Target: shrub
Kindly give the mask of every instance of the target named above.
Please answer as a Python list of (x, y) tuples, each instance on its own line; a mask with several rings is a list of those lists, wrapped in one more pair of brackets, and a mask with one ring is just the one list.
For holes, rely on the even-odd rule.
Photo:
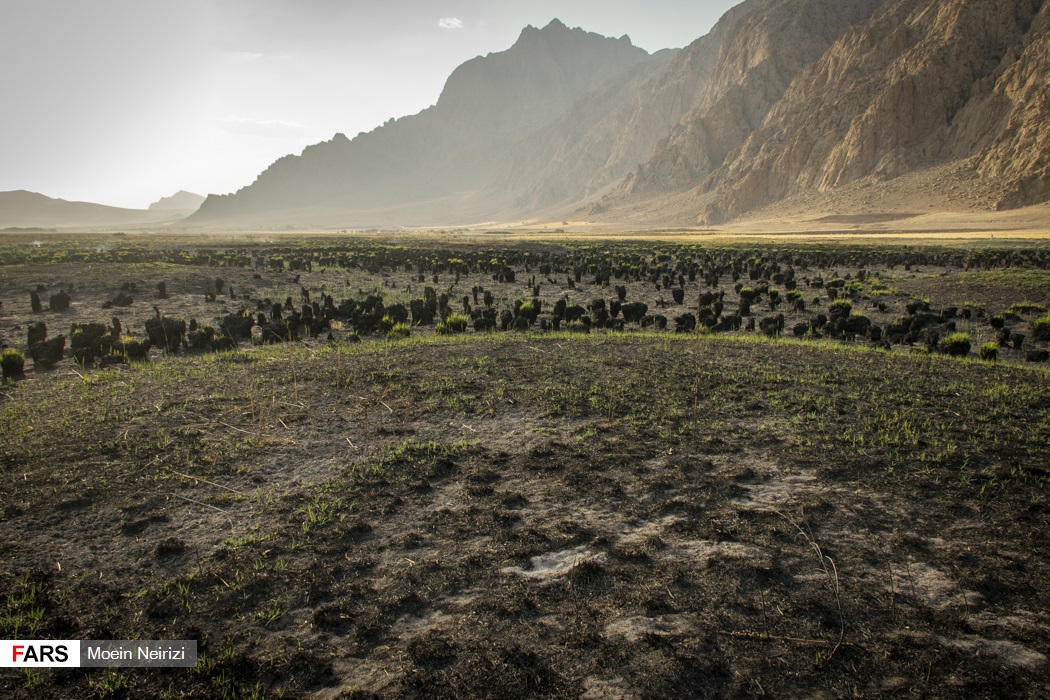
[(965, 356), (969, 353), (971, 346), (971, 339), (968, 334), (959, 332), (949, 335), (940, 340), (939, 348), (941, 352), (953, 356)]
[(145, 330), (151, 345), (163, 347), (170, 353), (174, 353), (180, 348), (186, 333), (186, 321), (180, 317), (165, 317), (147, 319), (145, 323)]
[(406, 323), (399, 323), (392, 326), (387, 333), (387, 338), (396, 339), (406, 338), (410, 336), (410, 326)]
[(928, 311), (930, 303), (929, 299), (913, 299), (906, 303), (905, 307), (908, 314), (914, 314), (920, 311)]
[(144, 361), (148, 358), (149, 344), (135, 340), (128, 336), (121, 336), (113, 346), (113, 351), (124, 358), (127, 361)]
[(0, 371), (4, 380), (15, 378), (24, 374), (24, 358), (23, 354), (13, 349), (7, 348), (0, 353)]
[(540, 312), (541, 304), (539, 299), (532, 301), (526, 301), (521, 304), (517, 311), (518, 316), (527, 318), (530, 324), (535, 322)]
[(1040, 341), (1050, 341), (1050, 313), (1037, 319), (1032, 322), (1033, 330), (1033, 339)]
[(843, 318), (841, 328), (843, 332), (854, 335), (863, 335), (867, 333), (872, 324), (868, 318), (862, 315), (854, 315)]
[(227, 315), (221, 321), (220, 328), (225, 334), (233, 338), (248, 339), (251, 335), (251, 329), (255, 322), (245, 310), (241, 312)]
[(697, 322), (695, 316), (689, 312), (678, 316), (674, 319), (676, 324), (675, 333), (688, 333), (694, 331), (696, 328)]
[(569, 332), (586, 334), (590, 333), (590, 326), (579, 321), (572, 321), (565, 326), (565, 330)]
[(998, 356), (999, 344), (995, 340), (982, 345), (979, 350), (979, 356), (981, 360), (992, 361), (992, 362), (996, 361)]
[(64, 311), (70, 309), (71, 297), (64, 291), (60, 291), (58, 294), (50, 296), (49, 303), (49, 309), (52, 311)]
[(847, 318), (850, 314), (852, 310), (852, 304), (846, 300), (836, 300), (829, 306), (829, 315), (832, 320), (839, 318)]
[(456, 313), (452, 313), (442, 322), (438, 324), (436, 329), (438, 334), (446, 335), (465, 332), (469, 319), (464, 315)]
[(35, 368), (48, 368), (52, 366), (63, 358), (66, 339), (64, 335), (60, 335), (53, 338), (32, 343), (29, 348), (30, 355), (34, 361)]

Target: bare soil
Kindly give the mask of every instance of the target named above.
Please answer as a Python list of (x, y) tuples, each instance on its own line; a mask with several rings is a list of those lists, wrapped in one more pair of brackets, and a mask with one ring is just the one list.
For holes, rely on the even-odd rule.
[[(8, 697), (843, 697), (1046, 697), (1050, 692), (1049, 504), (1050, 377), (1044, 364), (966, 360), (837, 343), (633, 332), (472, 334), (449, 339), (415, 331), (408, 340), (312, 341), (194, 356), (153, 353), (150, 362), (96, 370), (63, 363), (0, 388), (0, 549), (4, 637), (197, 639), (204, 656), (196, 669), (3, 671), (0, 689)], [(254, 300), (297, 290), (386, 290), (393, 297), (419, 285), (402, 272), (320, 271), (255, 275), (254, 269), (26, 266), (4, 268), (2, 333), (16, 346), (33, 316), (20, 308), (27, 285), (73, 286), (74, 308), (45, 318), (103, 320), (97, 306), (129, 280), (149, 290), (162, 275), (172, 293), (163, 310), (210, 321), (244, 300), (204, 302), (202, 289), (219, 275)], [(902, 290), (894, 305), (925, 293), (935, 306), (973, 302), (996, 314), (1040, 291), (989, 271), (882, 269), (885, 283)], [(138, 299), (120, 317), (136, 333), (157, 302)], [(659, 299), (659, 290), (635, 285), (630, 298)], [(971, 290), (954, 283), (965, 274), (985, 274)]]

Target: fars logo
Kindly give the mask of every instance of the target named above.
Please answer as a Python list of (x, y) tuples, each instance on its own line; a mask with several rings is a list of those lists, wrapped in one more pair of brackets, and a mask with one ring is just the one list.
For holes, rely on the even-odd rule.
[(80, 640), (2, 640), (0, 644), (0, 667), (80, 667)]

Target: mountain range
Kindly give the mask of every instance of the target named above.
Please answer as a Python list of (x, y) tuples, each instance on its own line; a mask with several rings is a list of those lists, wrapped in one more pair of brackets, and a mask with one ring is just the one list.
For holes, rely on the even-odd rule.
[(229, 195), (211, 195), (180, 226), (188, 228), (355, 227), (432, 225), (449, 226), (491, 222), (579, 220), (645, 226), (699, 226), (782, 216), (909, 216), (933, 210), (962, 213), (1025, 207), (1050, 200), (1050, 17), (1050, 4), (1040, 0), (745, 0), (725, 14), (709, 32), (682, 49), (647, 53), (626, 37), (606, 38), (554, 20), (544, 28), (526, 27), (510, 49), (469, 60), (451, 73), (435, 106), (350, 138), (341, 134), (276, 161), (247, 186)]

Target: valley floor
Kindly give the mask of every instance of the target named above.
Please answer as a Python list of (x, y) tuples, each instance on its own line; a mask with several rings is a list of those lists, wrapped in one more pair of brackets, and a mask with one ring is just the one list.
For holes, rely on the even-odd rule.
[[(1048, 464), (1050, 460), (1050, 368), (1004, 351), (998, 363), (829, 340), (642, 331), (623, 331), (436, 334), (253, 345), (213, 354), (152, 354), (149, 361), (92, 369), (63, 362), (0, 387), (0, 595), (0, 634), (6, 638), (197, 639), (202, 654), (196, 669), (74, 669), (0, 673), (4, 697), (685, 697), (1047, 697), (1050, 639)], [(994, 315), (1021, 301), (1045, 304), (1045, 270), (1009, 268), (947, 273), (897, 268), (902, 299), (924, 294), (936, 308), (967, 300)], [(142, 267), (11, 266), (6, 279), (72, 282), (81, 299), (105, 299), (128, 278), (170, 280), (175, 303), (191, 304), (189, 291), (220, 274), (247, 294), (251, 277), (162, 263)], [(3, 329), (14, 344), (25, 327), (7, 317)], [(5, 315), (26, 300), (1, 289)], [(287, 289), (286, 270), (270, 279), (275, 298)], [(68, 314), (98, 314), (81, 301)], [(140, 334), (138, 316), (124, 325)]]

